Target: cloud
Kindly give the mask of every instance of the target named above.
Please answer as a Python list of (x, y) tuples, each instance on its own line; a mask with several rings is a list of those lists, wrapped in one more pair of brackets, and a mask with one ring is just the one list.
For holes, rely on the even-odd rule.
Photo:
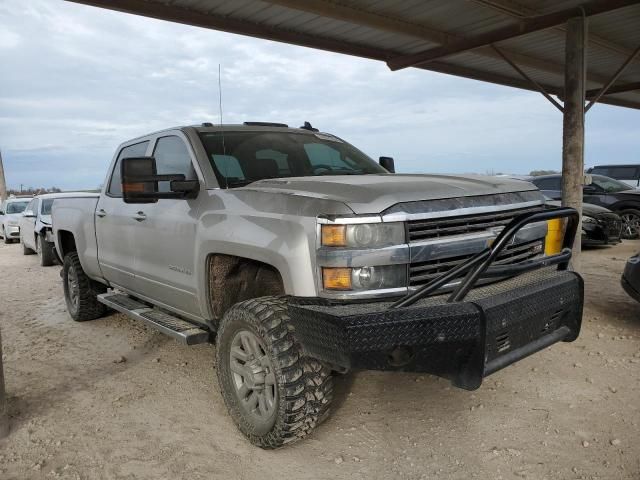
[[(129, 138), (176, 125), (219, 121), (218, 68), (221, 64), (224, 122), (231, 123), (254, 120), (285, 122), (296, 127), (306, 121), (346, 139), (374, 158), (380, 155), (394, 155), (399, 171), (432, 172), (502, 171), (520, 173), (540, 168), (560, 168), (562, 116), (538, 94), (420, 70), (390, 72), (384, 63), (149, 19), (56, 0), (0, 3), (0, 66), (0, 141), (9, 185), (53, 185), (68, 189), (100, 185), (116, 146)], [(640, 114), (636, 111), (598, 105), (588, 113), (587, 162), (634, 160), (640, 133)]]

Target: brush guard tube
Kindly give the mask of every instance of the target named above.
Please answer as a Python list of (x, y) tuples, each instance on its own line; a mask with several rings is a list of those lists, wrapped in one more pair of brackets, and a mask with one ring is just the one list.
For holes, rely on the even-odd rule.
[[(328, 363), (336, 370), (364, 369), (424, 372), (450, 379), (455, 386), (470, 390), (478, 388), (485, 377), (559, 341), (574, 341), (580, 332), (583, 303), (583, 283), (579, 274), (567, 270), (571, 256), (570, 248), (577, 232), (578, 214), (573, 208), (559, 208), (519, 216), (506, 226), (491, 246), (452, 270), (396, 302), (360, 303), (333, 303), (327, 299), (290, 298), (289, 309), (292, 322), (306, 355)], [(563, 249), (557, 254), (506, 266), (491, 266), (500, 253), (525, 225), (555, 218), (566, 218)], [(462, 277), (461, 281), (449, 295), (440, 294), (440, 288)], [(506, 277), (500, 281), (474, 288), (480, 279)]]

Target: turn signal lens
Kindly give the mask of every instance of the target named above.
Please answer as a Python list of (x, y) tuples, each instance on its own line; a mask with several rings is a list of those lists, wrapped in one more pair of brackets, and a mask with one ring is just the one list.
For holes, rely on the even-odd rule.
[(339, 247), (347, 246), (346, 231), (346, 225), (322, 225), (321, 230), (321, 242), (323, 246), (328, 246)]
[(351, 273), (351, 268), (322, 268), (323, 282), (324, 289), (329, 290), (352, 290)]
[(548, 230), (545, 240), (545, 255), (549, 256), (560, 253), (563, 244), (564, 234), (563, 221), (559, 218), (555, 219), (547, 220)]

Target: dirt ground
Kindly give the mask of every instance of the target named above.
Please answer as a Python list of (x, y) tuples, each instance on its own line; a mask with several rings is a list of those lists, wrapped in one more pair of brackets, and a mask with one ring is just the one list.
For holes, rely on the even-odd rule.
[(313, 478), (502, 479), (640, 479), (640, 305), (625, 295), (618, 282), (625, 260), (640, 248), (640, 240), (612, 247), (587, 251), (583, 257), (587, 296), (582, 334), (575, 343), (557, 345), (489, 377), (477, 392), (455, 389), (446, 381), (425, 375), (364, 372), (336, 378), (337, 396), (332, 416), (310, 438), (276, 451), (263, 451), (248, 444), (230, 421), (216, 384), (212, 346), (186, 347), (117, 313), (93, 322), (75, 323), (66, 315), (58, 267), (39, 268), (36, 256), (23, 256), (20, 245), (0, 245), (0, 316), (12, 433), (0, 443), (0, 480), (49, 479), (309, 479)]

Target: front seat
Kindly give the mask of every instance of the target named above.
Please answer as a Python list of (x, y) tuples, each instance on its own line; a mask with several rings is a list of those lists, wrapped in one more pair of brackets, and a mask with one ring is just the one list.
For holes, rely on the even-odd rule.
[(280, 176), (277, 162), (274, 159), (268, 158), (262, 159), (255, 159), (249, 162), (244, 165), (245, 174), (248, 179), (253, 181), (266, 178), (276, 178)]

